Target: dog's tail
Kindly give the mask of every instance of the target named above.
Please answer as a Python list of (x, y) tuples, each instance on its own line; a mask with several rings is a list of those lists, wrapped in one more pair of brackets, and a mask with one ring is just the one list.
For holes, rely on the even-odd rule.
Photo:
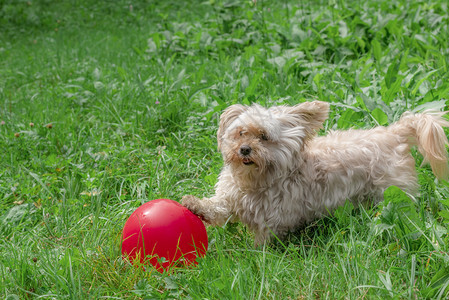
[(440, 112), (429, 110), (423, 111), (425, 112), (415, 114), (408, 112), (402, 115), (399, 121), (393, 124), (388, 127), (395, 133), (409, 139), (409, 144), (418, 146), (418, 149), (424, 158), (424, 162), (429, 163), (433, 172), (438, 179), (447, 179), (449, 174), (448, 157), (446, 147), (449, 143), (443, 128), (445, 127), (449, 127), (449, 122), (443, 116), (448, 112)]

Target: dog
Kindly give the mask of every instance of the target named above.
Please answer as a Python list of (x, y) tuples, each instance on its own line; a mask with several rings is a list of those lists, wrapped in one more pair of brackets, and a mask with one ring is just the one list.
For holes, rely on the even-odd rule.
[(303, 226), (312, 221), (329, 214), (348, 200), (356, 206), (364, 202), (377, 203), (383, 199), (383, 193), (388, 187), (393, 185), (412, 195), (416, 195), (419, 187), (415, 167), (415, 161), (410, 151), (411, 147), (417, 146), (425, 161), (429, 163), (436, 177), (440, 179), (448, 179), (448, 158), (446, 148), (448, 141), (443, 128), (449, 126), (449, 122), (444, 118), (445, 112), (427, 111), (420, 113), (404, 113), (398, 121), (387, 127), (381, 126), (366, 130), (353, 129), (332, 131), (326, 136), (317, 136), (317, 132), (329, 116), (329, 102), (313, 101), (291, 106), (277, 106), (265, 108), (257, 104), (249, 106), (236, 104), (229, 107), (221, 114), (217, 136), (217, 143), (224, 160), (224, 165), (215, 188), (215, 196), (201, 199), (190, 195), (182, 197), (182, 204), (211, 225), (220, 226), (229, 221), (241, 221), (255, 234), (254, 243), (256, 247), (270, 240), (274, 235), (281, 239), (289, 232)]

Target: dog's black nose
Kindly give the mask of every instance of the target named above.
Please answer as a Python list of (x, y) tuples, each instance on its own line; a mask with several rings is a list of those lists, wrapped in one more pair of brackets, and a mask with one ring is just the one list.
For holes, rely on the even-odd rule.
[(246, 156), (250, 154), (252, 150), (253, 149), (249, 146), (247, 145), (242, 145), (240, 148), (240, 154), (244, 156)]

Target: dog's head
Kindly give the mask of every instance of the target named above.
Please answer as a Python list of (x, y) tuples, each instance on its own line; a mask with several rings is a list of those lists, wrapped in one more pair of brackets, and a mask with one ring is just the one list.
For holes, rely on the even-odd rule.
[(270, 166), (287, 170), (291, 169), (295, 164), (299, 154), (307, 140), (312, 138), (328, 117), (329, 103), (318, 101), (301, 103), (292, 107), (284, 106), (271, 107), (267, 109), (257, 104), (251, 106), (233, 105), (226, 109), (220, 117), (220, 125), (217, 133), (218, 145), (226, 164), (231, 164), (234, 168), (264, 172)]

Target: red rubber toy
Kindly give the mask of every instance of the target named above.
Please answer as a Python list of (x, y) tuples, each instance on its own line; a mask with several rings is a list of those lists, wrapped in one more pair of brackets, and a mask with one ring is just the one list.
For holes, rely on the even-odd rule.
[(169, 199), (157, 199), (148, 202), (139, 207), (134, 211), (126, 222), (123, 230), (122, 239), (122, 255), (133, 263), (137, 260), (144, 264), (148, 262), (152, 264), (159, 272), (168, 271), (173, 267), (197, 265), (196, 257), (204, 257), (208, 247), (208, 239), (206, 230), (202, 221), (189, 210), (179, 203)]

